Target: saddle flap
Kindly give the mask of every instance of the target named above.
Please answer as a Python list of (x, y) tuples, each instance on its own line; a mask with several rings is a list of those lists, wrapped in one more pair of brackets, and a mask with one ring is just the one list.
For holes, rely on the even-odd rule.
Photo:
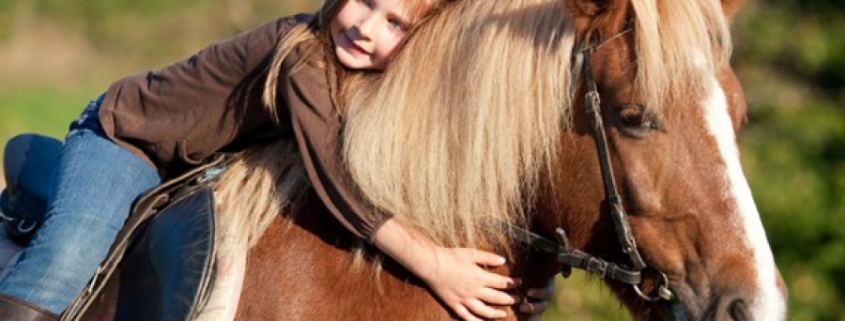
[(215, 252), (214, 239), (214, 231), (213, 194), (211, 189), (205, 186), (165, 208), (146, 225), (137, 235), (122, 264), (119, 295), (116, 316), (116, 320), (192, 320), (198, 315), (207, 300), (213, 273)]

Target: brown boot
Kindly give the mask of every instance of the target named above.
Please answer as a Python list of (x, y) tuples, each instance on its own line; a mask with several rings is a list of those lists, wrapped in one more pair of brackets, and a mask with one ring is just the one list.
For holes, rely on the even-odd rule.
[(0, 295), (0, 320), (5, 321), (53, 321), (58, 320), (58, 316), (44, 309), (31, 304), (19, 299), (10, 296)]

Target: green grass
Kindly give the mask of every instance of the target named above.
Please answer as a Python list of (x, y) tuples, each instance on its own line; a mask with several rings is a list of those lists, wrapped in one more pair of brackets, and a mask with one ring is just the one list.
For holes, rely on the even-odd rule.
[(22, 88), (7, 88), (0, 91), (0, 116), (2, 120), (0, 130), (0, 137), (6, 139), (12, 135), (22, 132), (33, 131), (53, 136), (60, 137), (66, 132), (67, 126), (84, 108), (91, 99), (96, 97), (96, 91), (88, 91), (61, 89), (54, 87), (26, 87)]
[[(71, 89), (65, 89), (48, 86), (33, 86), (29, 87), (6, 87), (0, 90), (0, 140), (3, 144), (14, 135), (27, 132), (34, 132), (62, 139), (66, 133), (69, 124), (82, 111), (89, 101), (97, 96), (99, 91)], [(4, 156), (2, 150), (0, 150), (0, 157)]]
[(560, 277), (556, 279), (555, 297), (551, 303), (549, 309), (542, 317), (542, 321), (564, 320), (593, 321), (605, 320), (620, 321), (633, 320), (630, 315), (612, 295), (609, 289), (598, 279), (579, 270), (574, 270), (572, 276), (567, 279)]

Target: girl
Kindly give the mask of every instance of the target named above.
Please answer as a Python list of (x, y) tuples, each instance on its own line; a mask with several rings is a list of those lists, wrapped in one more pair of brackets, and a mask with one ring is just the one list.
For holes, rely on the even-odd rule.
[[(347, 91), (354, 89), (355, 74), (382, 71), (416, 24), (447, 0), (327, 0), (314, 16), (301, 15), (282, 18), (206, 48), (190, 58), (156, 71), (128, 76), (114, 83), (105, 94), (93, 101), (71, 125), (50, 181), (44, 221), (0, 282), (0, 320), (52, 320), (62, 312), (93, 275), (130, 210), (131, 204), (141, 193), (199, 163), (217, 151), (239, 149), (256, 136), (275, 133), (283, 139), (296, 140), (312, 186), (327, 207), (352, 233), (370, 242), (424, 280), (457, 315), (467, 320), (505, 317), (505, 313), (490, 305), (512, 305), (516, 300), (505, 291), (515, 286), (517, 281), (482, 268), (503, 265), (504, 257), (476, 250), (439, 247), (363, 200), (341, 162), (339, 148), (340, 113)], [(13, 220), (15, 212), (4, 206), (7, 216)]]

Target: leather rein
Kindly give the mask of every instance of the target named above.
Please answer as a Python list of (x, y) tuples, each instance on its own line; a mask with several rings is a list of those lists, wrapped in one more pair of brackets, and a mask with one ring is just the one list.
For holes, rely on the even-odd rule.
[(556, 255), (558, 263), (562, 265), (561, 273), (565, 278), (570, 275), (573, 267), (596, 274), (600, 277), (621, 282), (632, 286), (637, 295), (648, 302), (658, 302), (662, 300), (672, 302), (676, 300), (675, 294), (670, 290), (668, 278), (664, 272), (658, 270), (662, 282), (658, 287), (655, 294), (646, 294), (639, 288), (643, 278), (642, 272), (648, 268), (639, 251), (626, 213), (622, 204), (622, 199), (618, 191), (612, 168), (605, 127), (603, 123), (598, 87), (590, 72), (590, 57), (594, 51), (607, 42), (630, 31), (629, 28), (597, 45), (590, 45), (576, 51), (574, 56), (573, 81), (573, 93), (579, 82), (578, 77), (583, 74), (585, 79), (586, 91), (584, 98), (584, 108), (592, 128), (600, 166), (605, 193), (605, 203), (609, 206), (617, 237), (623, 251), (628, 257), (632, 265), (614, 263), (574, 248), (570, 244), (563, 229), (556, 228), (557, 242), (548, 239), (522, 228), (514, 226), (508, 227), (511, 236), (537, 250)]

